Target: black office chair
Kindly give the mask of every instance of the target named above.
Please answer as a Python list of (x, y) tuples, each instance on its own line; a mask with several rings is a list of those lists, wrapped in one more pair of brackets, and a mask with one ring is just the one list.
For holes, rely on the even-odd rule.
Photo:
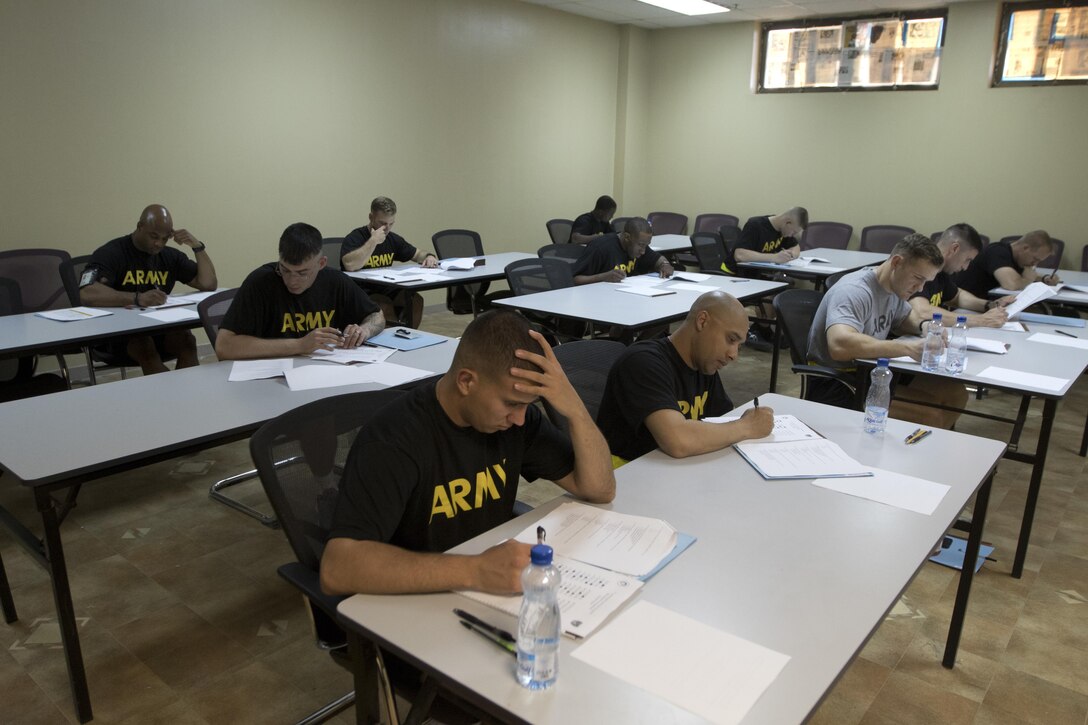
[(614, 217), (611, 223), (614, 232), (619, 233), (623, 233), (625, 224), (633, 217)]
[(564, 244), (556, 243), (543, 246), (537, 251), (538, 257), (542, 258), (546, 257), (560, 259), (573, 265), (581, 256), (584, 250), (584, 246), (575, 244)]
[[(592, 418), (596, 420), (608, 375), (613, 365), (627, 348), (623, 343), (612, 340), (579, 340), (562, 344), (554, 348), (554, 353), (564, 372), (586, 407)], [(543, 407), (550, 420), (560, 429), (569, 434), (569, 425), (564, 416), (554, 409), (547, 399), (542, 398)]]
[[(346, 634), (337, 622), (336, 606), (343, 598), (324, 594), (320, 587), (320, 563), (335, 510), (340, 474), (359, 429), (372, 418), (374, 413), (403, 394), (397, 390), (380, 390), (333, 396), (309, 403), (281, 415), (262, 426), (250, 439), (250, 452), (264, 488), (297, 560), (278, 567), (278, 574), (302, 593), (308, 605), (318, 646), (330, 652), (336, 662), (350, 669)], [(413, 693), (412, 683), (390, 682), (380, 650), (376, 648), (372, 652), (376, 660), (380, 692), (389, 722), (399, 722), (393, 689), (416, 701), (422, 712), (414, 705), (408, 717), (419, 723), (437, 692), (437, 685), (429, 678)], [(302, 722), (320, 722), (351, 706), (355, 700), (355, 693), (350, 691)]]
[(663, 234), (686, 234), (688, 219), (687, 215), (671, 212), (652, 212), (647, 216), (647, 220), (650, 224), (654, 234), (658, 235)]
[[(17, 282), (20, 292), (21, 308), (24, 313), (33, 313), (69, 307), (64, 285), (58, 271), (60, 264), (70, 259), (69, 253), (63, 250), (40, 248), (27, 248), (0, 252), (0, 276)], [(81, 354), (82, 348), (70, 345), (41, 351), (41, 354), (55, 355), (62, 376), (67, 386), (71, 385), (69, 370), (64, 355), (69, 354)]]
[(327, 258), (327, 266), (334, 269), (342, 270), (341, 259), (341, 251), (344, 237), (332, 237), (322, 239), (322, 252)]
[[(509, 286), (514, 296), (519, 296), (558, 289), (570, 288), (574, 286), (572, 264), (565, 260), (548, 256), (535, 259), (518, 260), (507, 265), (504, 271)], [(574, 320), (535, 313), (530, 311), (521, 312), (553, 345), (565, 340), (580, 339), (586, 335), (587, 325), (584, 321)], [(569, 247), (577, 245), (561, 245)]]
[(845, 276), (857, 270), (843, 270), (827, 276), (823, 281), (823, 288), (825, 291), (833, 286)]
[(692, 247), (700, 272), (713, 275), (730, 276), (721, 268), (726, 261), (726, 250), (721, 238), (717, 231), (712, 232), (696, 232), (691, 235)]
[(560, 245), (570, 244), (571, 240), (571, 233), (574, 220), (556, 218), (546, 222), (546, 227), (550, 238), (553, 244)]
[(740, 221), (739, 218), (733, 215), (720, 213), (699, 214), (695, 219), (693, 229), (693, 233), (706, 232), (716, 232), (723, 225), (739, 225)]
[(238, 291), (238, 287), (215, 293), (205, 298), (198, 303), (197, 308), (198, 314), (205, 332), (213, 349), (215, 345), (220, 325), (231, 305)]
[(806, 398), (809, 378), (821, 378), (833, 380), (847, 388), (852, 395), (856, 394), (856, 380), (846, 374), (829, 367), (808, 364), (808, 336), (823, 294), (814, 290), (800, 289), (791, 289), (782, 292), (775, 296), (773, 303), (781, 333), (786, 335), (789, 345), (793, 372), (801, 376), (801, 398)]
[[(438, 259), (484, 256), (481, 236), (475, 231), (463, 229), (450, 229), (436, 232), (431, 238)], [(487, 308), (486, 294), (490, 284), (485, 282), (462, 285), (454, 285), (447, 288), (447, 309), (456, 314), (477, 314)]]
[(914, 228), (894, 225), (871, 225), (863, 228), (860, 235), (860, 251), (883, 253), (889, 254), (894, 246), (906, 236), (915, 232)]
[[(23, 357), (0, 359), (0, 403), (64, 390), (68, 387), (66, 381), (59, 375), (50, 373), (36, 374), (37, 355), (28, 355)], [(25, 311), (22, 304), (20, 286), (16, 280), (0, 277), (0, 317), (15, 314), (21, 314)]]
[(852, 225), (837, 222), (825, 221), (815, 221), (809, 223), (803, 233), (800, 243), (800, 250), (805, 251), (816, 248), (841, 249), (847, 249), (853, 230)]

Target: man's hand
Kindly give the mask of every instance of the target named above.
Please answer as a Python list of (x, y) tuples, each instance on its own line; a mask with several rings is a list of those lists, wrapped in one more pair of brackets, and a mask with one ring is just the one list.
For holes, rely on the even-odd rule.
[(777, 263), (783, 264), (787, 263), (794, 258), (788, 250), (783, 249), (773, 255), (773, 261)]
[(511, 375), (519, 380), (513, 386), (520, 392), (543, 397), (555, 407), (557, 411), (567, 417), (570, 417), (580, 409), (585, 410), (582, 402), (560, 366), (551, 347), (540, 333), (530, 329), (529, 334), (540, 344), (543, 351), (542, 355), (519, 349), (514, 353), (518, 358), (525, 360), (539, 367), (540, 371), (521, 368), (511, 368)]
[(770, 435), (773, 429), (774, 419), (773, 409), (766, 407), (754, 407), (745, 411), (738, 422), (746, 425), (748, 429), (747, 439), (753, 439), (762, 438)]
[(1003, 326), (1008, 319), (1008, 315), (1003, 306), (995, 306), (986, 312), (975, 316), (973, 320), (975, 324), (974, 326), (998, 328)]
[(368, 330), (358, 325), (352, 324), (344, 328), (343, 336), (340, 342), (341, 347), (350, 349), (358, 347), (364, 343), (368, 337)]
[(661, 278), (669, 278), (673, 275), (675, 271), (671, 264), (666, 262), (661, 265), (659, 272)]
[(422, 268), (436, 268), (438, 265), (438, 261), (436, 257), (431, 254), (427, 254), (424, 258), (420, 264)]
[(531, 545), (519, 542), (512, 539), (488, 549), (477, 556), (476, 585), (472, 588), (485, 592), (497, 594), (512, 594), (521, 592), (521, 573), (530, 563)]
[(375, 247), (385, 241), (389, 230), (387, 225), (383, 225), (376, 228), (372, 228), (370, 237), (368, 241), (373, 243)]
[(167, 300), (167, 294), (157, 287), (149, 290), (135, 294), (135, 299), (137, 306), (146, 307), (152, 307), (164, 304)]
[(313, 330), (298, 341), (300, 345), (300, 354), (310, 354), (319, 349), (329, 349), (341, 346), (342, 336), (340, 332), (334, 328), (326, 327), (322, 327)]
[(622, 282), (627, 276), (626, 272), (620, 268), (615, 268), (599, 275), (599, 281), (614, 283)]
[(194, 236), (186, 229), (175, 230), (173, 238), (176, 243), (180, 245), (185, 245), (191, 248), (197, 246), (202, 246), (203, 243)]
[(1063, 281), (1057, 276), (1056, 271), (1051, 274), (1041, 277), (1041, 281), (1050, 286), (1053, 286), (1061, 283)]
[(925, 343), (925, 338), (923, 337), (913, 341), (901, 343), (905, 348), (904, 353), (909, 356), (915, 361), (920, 363)]

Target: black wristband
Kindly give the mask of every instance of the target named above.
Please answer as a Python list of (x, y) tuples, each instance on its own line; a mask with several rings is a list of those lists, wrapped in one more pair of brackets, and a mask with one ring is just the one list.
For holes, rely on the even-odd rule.
[(193, 246), (192, 249), (194, 253), (204, 252), (206, 248), (206, 244), (202, 242), (201, 241), (200, 247)]

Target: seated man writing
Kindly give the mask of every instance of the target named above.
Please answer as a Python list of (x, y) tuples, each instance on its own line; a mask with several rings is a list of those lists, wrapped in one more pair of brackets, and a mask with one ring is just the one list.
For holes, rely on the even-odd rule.
[(658, 272), (662, 278), (670, 278), (674, 271), (667, 259), (649, 247), (652, 235), (651, 227), (645, 218), (635, 217), (627, 221), (623, 232), (603, 234), (592, 239), (586, 246), (573, 268), (574, 284), (579, 285), (600, 282), (621, 282), (626, 276)]
[(593, 210), (580, 215), (574, 220), (572, 225), (570, 243), (586, 244), (603, 235), (613, 233), (611, 221), (617, 210), (617, 204), (612, 197), (605, 195), (598, 198)]
[[(384, 408), (359, 433), (346, 462), (333, 524), (321, 562), (321, 586), (328, 594), (426, 592), (464, 588), (502, 594), (520, 591), (520, 573), (529, 563), (530, 546), (510, 540), (473, 557), (441, 553), (510, 519), (520, 478), (547, 478), (579, 497), (592, 502), (610, 502), (615, 494), (615, 482), (605, 441), (544, 340), (517, 312), (492, 310), (479, 316), (466, 327), (449, 370), (435, 383), (419, 386)], [(570, 439), (553, 426), (533, 403), (543, 396), (570, 422)]]
[[(175, 283), (180, 282), (202, 291), (216, 290), (217, 275), (205, 245), (185, 229), (175, 230), (170, 212), (162, 205), (154, 204), (146, 207), (141, 214), (134, 232), (106, 243), (94, 252), (79, 281), (81, 304), (98, 307), (150, 307), (164, 304)], [(188, 330), (172, 330), (152, 336), (134, 336), (122, 341), (107, 343), (106, 350), (116, 356), (126, 355), (137, 362), (145, 375), (167, 371), (164, 358), (176, 357), (178, 369), (199, 364), (195, 336)], [(189, 259), (184, 253), (167, 245), (171, 238), (180, 246), (189, 246), (196, 261)]]
[(748, 410), (737, 421), (719, 424), (701, 422), (703, 418), (722, 415), (734, 407), (725, 391), (718, 371), (736, 359), (748, 332), (748, 318), (743, 306), (733, 297), (721, 291), (703, 293), (695, 302), (681, 326), (667, 337), (632, 344), (615, 363), (609, 374), (598, 416), (598, 423), (607, 440), (617, 467), (658, 447), (670, 456), (680, 458), (722, 449), (742, 440), (769, 435), (773, 427), (773, 411), (765, 406)]
[(958, 287), (953, 277), (957, 273), (964, 270), (980, 253), (982, 246), (981, 239), (974, 227), (965, 223), (958, 223), (945, 230), (936, 243), (944, 259), (944, 264), (933, 280), (927, 283), (908, 300), (913, 309), (925, 319), (932, 319), (933, 313), (944, 313), (943, 322), (947, 327), (955, 323), (955, 315), (947, 314), (947, 310), (963, 309), (973, 311), (966, 314), (968, 327), (1001, 327), (1008, 319), (1004, 308), (1014, 297), (1001, 298), (998, 304), (992, 304)]
[[(846, 372), (856, 370), (854, 359), (908, 356), (917, 361), (921, 360), (924, 338), (913, 337), (910, 341), (888, 340), (890, 332), (918, 337), (923, 331), (923, 323), (929, 320), (912, 308), (906, 300), (935, 278), (944, 261), (939, 249), (927, 236), (912, 233), (896, 244), (887, 260), (877, 267), (867, 267), (845, 276), (826, 292), (815, 315), (808, 339), (809, 362)], [(915, 401), (937, 403), (961, 409), (966, 403), (967, 394), (962, 384), (953, 379), (920, 374), (910, 381), (906, 396)], [(950, 429), (960, 413), (893, 400), (888, 414), (892, 417)], [(806, 399), (841, 407), (857, 408), (854, 395), (836, 380), (812, 377), (807, 386)]]
[(327, 268), (327, 259), (322, 252), (321, 232), (309, 224), (297, 223), (286, 227), (279, 241), (279, 262), (266, 264), (253, 271), (244, 281), (220, 326), (215, 347), (219, 360), (252, 359), (308, 355), (320, 348), (357, 347), (384, 328), (384, 319), (380, 310), (354, 282), (340, 271)]
[(1053, 252), (1053, 246), (1049, 235), (1044, 230), (1035, 230), (1011, 242), (990, 244), (965, 269), (954, 276), (954, 281), (961, 290), (965, 290), (976, 297), (984, 300), (988, 298), (989, 290), (999, 287), (1013, 291), (1020, 291), (1036, 280), (1052, 285), (1061, 282), (1056, 273), (1040, 276), (1034, 267)]

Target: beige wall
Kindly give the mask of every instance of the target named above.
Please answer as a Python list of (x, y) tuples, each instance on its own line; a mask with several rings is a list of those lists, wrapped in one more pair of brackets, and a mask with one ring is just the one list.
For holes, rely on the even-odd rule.
[(206, 240), (224, 285), (236, 285), (258, 263), (272, 259), (279, 234), (291, 221), (311, 221), (327, 236), (340, 236), (364, 222), (371, 197), (388, 194), (401, 206), (397, 231), (428, 249), (432, 232), (453, 226), (477, 229), (489, 250), (535, 249), (548, 241), (544, 220), (584, 212), (613, 182), (619, 30), (617, 26), (508, 0), (65, 0), (0, 0), (0, 166), (0, 248), (55, 245), (79, 254), (132, 229), (144, 203), (166, 202), (178, 223)]
[(855, 225), (855, 237), (862, 226), (879, 223), (903, 224), (927, 233), (964, 219), (994, 238), (1041, 227), (1067, 242), (1066, 266), (1080, 266), (1080, 251), (1085, 241), (1083, 216), (1088, 140), (1084, 118), (1088, 112), (1088, 87), (991, 89), (988, 81), (999, 7), (997, 2), (951, 4), (939, 91), (757, 95), (751, 91), (754, 26), (732, 23), (695, 29), (662, 30), (651, 33), (649, 141), (650, 177), (645, 198), (627, 200), (645, 210), (665, 208), (689, 214), (724, 211), (742, 217), (777, 212), (797, 203), (808, 207), (814, 219), (844, 221)]

